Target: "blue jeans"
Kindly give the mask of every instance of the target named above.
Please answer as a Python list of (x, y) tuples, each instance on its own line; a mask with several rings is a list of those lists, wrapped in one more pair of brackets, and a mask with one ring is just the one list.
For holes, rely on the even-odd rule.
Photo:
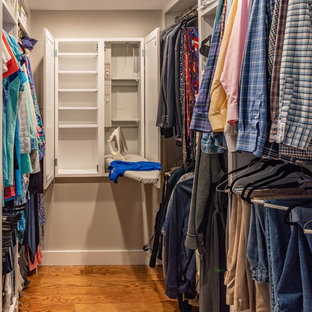
[(268, 264), (270, 284), (271, 304), (271, 311), (279, 311), (278, 305), (277, 290), (278, 284), (284, 267), (284, 263), (286, 255), (290, 237), (290, 229), (289, 225), (285, 224), (283, 221), (286, 212), (281, 210), (266, 208), (266, 218), (265, 222), (266, 226), (266, 238), (267, 248)]
[[(302, 230), (297, 226), (290, 226), (284, 222), (285, 211), (270, 208), (266, 208), (266, 235), (269, 270), (269, 275), (271, 287), (271, 309), (275, 312), (310, 312), (312, 305), (312, 277), (311, 266), (312, 260), (311, 251), (312, 243), (311, 238), (304, 235)], [(299, 208), (293, 210), (291, 214), (291, 221), (304, 223), (312, 219), (312, 208)], [(303, 201), (301, 200), (270, 200), (268, 202), (283, 206), (293, 206)]]
[(266, 211), (263, 204), (252, 204), (251, 209), (250, 223), (247, 247), (247, 257), (250, 265), (249, 267), (253, 280), (259, 283), (269, 283), (268, 265), (265, 230), (265, 221)]
[(277, 291), (279, 306), (279, 311), (284, 312), (292, 311), (293, 312), (310, 312), (312, 309), (312, 239), (311, 235), (305, 235), (303, 232), (304, 223), (312, 219), (312, 208), (297, 207), (292, 211), (291, 218), (293, 222), (297, 222), (298, 225), (291, 226), (291, 235), (286, 255), (284, 267), (278, 286)]

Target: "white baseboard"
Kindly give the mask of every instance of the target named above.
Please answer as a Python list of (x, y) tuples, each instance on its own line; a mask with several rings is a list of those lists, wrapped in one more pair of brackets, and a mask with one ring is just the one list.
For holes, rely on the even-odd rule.
[(48, 250), (46, 251), (42, 251), (43, 255), (43, 261), (42, 265), (147, 265), (149, 262), (150, 254), (145, 252), (142, 250)]

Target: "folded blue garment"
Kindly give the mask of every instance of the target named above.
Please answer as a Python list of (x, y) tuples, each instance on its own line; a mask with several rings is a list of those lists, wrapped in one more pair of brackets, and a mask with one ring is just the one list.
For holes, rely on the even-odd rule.
[(129, 162), (116, 160), (116, 161), (111, 162), (110, 166), (108, 167), (109, 173), (109, 178), (116, 183), (118, 183), (118, 177), (124, 175), (125, 171), (150, 171), (161, 170), (161, 164), (157, 162), (140, 161), (138, 162)]

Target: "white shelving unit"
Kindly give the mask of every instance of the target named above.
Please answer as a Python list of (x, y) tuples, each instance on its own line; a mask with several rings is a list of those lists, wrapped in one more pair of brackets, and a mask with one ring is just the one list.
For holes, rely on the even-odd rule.
[[(46, 29), (46, 50), (44, 62), (45, 74), (44, 86), (45, 130), (50, 142), (55, 142), (53, 148), (48, 142), (49, 150), (45, 158), (45, 166), (49, 168), (45, 174), (45, 189), (55, 177), (99, 177), (106, 176), (105, 165), (105, 158), (110, 152), (106, 142), (112, 133), (117, 127), (121, 127), (126, 139), (129, 153), (145, 158), (147, 154), (152, 161), (160, 161), (160, 139), (159, 130), (156, 126), (156, 114), (158, 103), (157, 96), (151, 94), (152, 89), (158, 85), (154, 84), (159, 78), (157, 58), (147, 59), (144, 52), (146, 41), (142, 38), (125, 38), (55, 39)], [(157, 56), (159, 47), (158, 30), (152, 34), (155, 38), (155, 43), (148, 47), (148, 51), (154, 51)], [(145, 89), (145, 79), (154, 83)], [(147, 61), (152, 70), (146, 71), (144, 66)], [(50, 91), (54, 90), (53, 96)], [(153, 149), (153, 153), (148, 152)]]
[[(145, 126), (147, 117), (145, 113), (146, 105), (146, 98), (150, 93), (150, 88), (145, 90), (145, 42), (143, 38), (135, 38), (55, 39), (46, 29), (45, 85), (45, 95), (51, 88), (55, 90), (54, 94), (55, 100), (50, 95), (45, 97), (46, 116), (52, 116), (46, 111), (53, 109), (55, 116), (55, 124), (51, 125), (53, 118), (49, 119), (50, 125), (45, 124), (45, 129), (51, 129), (47, 136), (51, 136), (51, 141), (55, 141), (54, 150), (45, 157), (45, 161), (50, 164), (50, 169), (45, 178), (47, 188), (53, 177), (85, 177), (106, 176), (104, 161), (110, 151), (106, 143), (112, 132), (118, 127), (122, 127), (128, 146), (128, 153), (144, 157), (146, 153), (146, 146), (155, 144), (155, 139), (148, 140), (150, 133), (160, 135), (156, 126), (156, 113), (152, 117), (148, 124), (152, 129), (146, 132)], [(156, 111), (158, 103), (157, 98), (153, 97), (148, 103)], [(160, 160), (160, 144), (156, 144), (158, 151), (152, 160)], [(153, 81), (158, 80), (159, 73), (150, 70), (148, 75), (154, 75)], [(51, 60), (52, 45), (53, 43), (55, 58)], [(51, 68), (55, 68), (53, 80), (51, 78)], [(158, 44), (154, 44), (153, 49), (158, 49)], [(54, 171), (52, 171), (52, 161), (54, 165)], [(151, 108), (147, 108), (148, 115)]]
[(104, 148), (102, 143), (104, 139), (104, 112), (103, 105), (104, 91), (102, 87), (104, 79), (104, 74), (102, 69), (104, 62), (104, 42), (99, 39), (55, 39), (55, 104), (55, 177), (72, 177), (102, 176), (104, 165)]

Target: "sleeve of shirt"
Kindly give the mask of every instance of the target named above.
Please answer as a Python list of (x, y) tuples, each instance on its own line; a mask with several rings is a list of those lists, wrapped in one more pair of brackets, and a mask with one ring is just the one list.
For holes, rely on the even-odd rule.
[(240, 76), (243, 54), (246, 38), (248, 27), (248, 22), (250, 7), (250, 1), (248, 0), (246, 1), (239, 1), (238, 4), (237, 11), (229, 44), (225, 60), (224, 67), (220, 80), (223, 87), (226, 93), (228, 98), (227, 115), (227, 121), (231, 126), (235, 126), (235, 124), (238, 120), (238, 108), (239, 88), (239, 84)]
[(234, 0), (233, 3), (230, 14), (229, 19), (226, 25), (223, 39), (221, 44), (219, 57), (211, 89), (211, 100), (209, 114), (209, 118), (212, 128), (214, 132), (223, 132), (226, 124), (227, 108), (227, 97), (220, 80), (224, 68), (224, 64), (227, 53), (231, 35), (234, 22), (237, 10), (237, 0)]

